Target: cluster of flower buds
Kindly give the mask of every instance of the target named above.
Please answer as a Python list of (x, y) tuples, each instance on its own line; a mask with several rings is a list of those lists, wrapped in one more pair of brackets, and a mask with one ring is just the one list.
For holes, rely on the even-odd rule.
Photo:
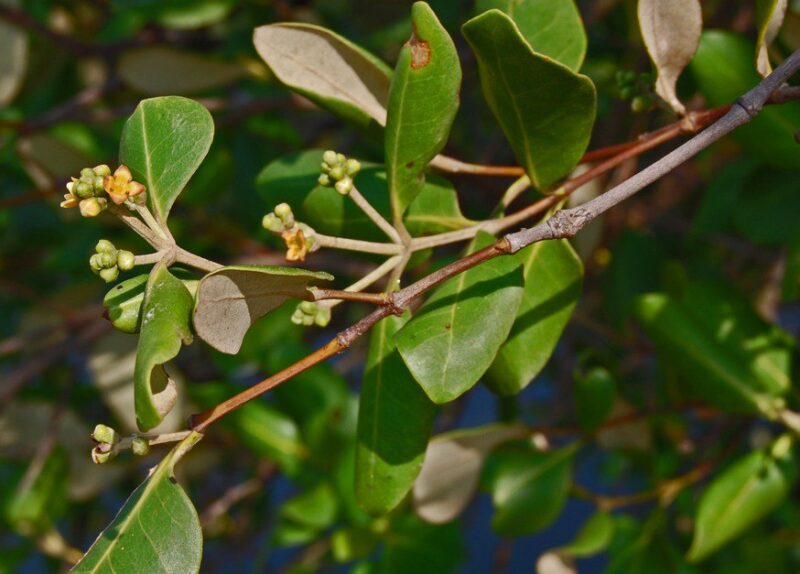
[(85, 168), (81, 170), (79, 178), (72, 178), (66, 186), (68, 191), (60, 205), (63, 208), (79, 207), (81, 215), (85, 217), (95, 217), (107, 208), (109, 199), (118, 205), (124, 203), (129, 198), (141, 204), (145, 201), (145, 187), (140, 183), (133, 181), (132, 174), (126, 166), (122, 165), (112, 174), (109, 166), (103, 164), (92, 168)]
[(338, 193), (345, 195), (349, 194), (353, 187), (353, 177), (361, 170), (361, 165), (356, 159), (349, 159), (344, 155), (328, 149), (323, 155), (323, 161), (321, 165), (321, 174), (317, 182), (324, 187), (334, 187)]
[(635, 113), (640, 113), (651, 109), (654, 103), (652, 93), (654, 79), (651, 73), (642, 73), (638, 74), (632, 70), (618, 70), (615, 77), (618, 90), (621, 98), (631, 102), (631, 110)]
[(135, 258), (134, 254), (129, 251), (123, 250), (118, 250), (109, 240), (101, 239), (97, 244), (95, 248), (96, 253), (90, 257), (89, 264), (93, 272), (98, 275), (107, 283), (109, 283), (117, 279), (120, 270), (127, 271), (134, 267)]
[(316, 234), (311, 227), (296, 220), (290, 206), (284, 202), (275, 207), (273, 211), (265, 215), (262, 220), (262, 226), (267, 230), (281, 236), (287, 247), (286, 257), (287, 261), (304, 261), (307, 254), (319, 247), (316, 241)]
[(119, 451), (129, 447), (136, 456), (144, 456), (148, 454), (150, 449), (149, 441), (145, 437), (133, 436), (122, 440), (116, 431), (112, 428), (106, 425), (98, 424), (90, 436), (95, 443), (95, 447), (92, 450), (91, 456), (94, 464), (103, 464), (111, 460), (116, 457)]
[(314, 324), (320, 327), (327, 326), (331, 318), (331, 310), (329, 306), (311, 301), (304, 301), (299, 304), (291, 317), (291, 321), (297, 325), (310, 326)]

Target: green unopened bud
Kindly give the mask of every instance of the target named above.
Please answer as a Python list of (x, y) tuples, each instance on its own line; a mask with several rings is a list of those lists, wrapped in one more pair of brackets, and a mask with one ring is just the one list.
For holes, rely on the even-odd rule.
[(117, 265), (117, 255), (116, 251), (112, 252), (105, 252), (98, 254), (100, 255), (99, 259), (102, 267), (105, 268), (110, 268)]
[(652, 103), (652, 99), (647, 96), (640, 96), (633, 97), (631, 104), (631, 110), (636, 113), (640, 113), (646, 111), (651, 107)]
[(343, 164), (346, 160), (347, 159), (345, 155), (341, 153), (337, 153), (336, 156), (336, 162), (340, 164)]
[(86, 167), (88, 168), (84, 168), (80, 171), (80, 175), (82, 179), (85, 178), (89, 178), (93, 179), (96, 175), (93, 169)]
[(262, 219), (262, 227), (267, 230), (274, 233), (280, 233), (283, 229), (283, 222), (273, 213), (267, 213)]
[(129, 271), (134, 267), (135, 263), (135, 257), (133, 253), (129, 251), (125, 250), (120, 250), (117, 255), (117, 265), (121, 271)]
[(94, 167), (93, 171), (96, 176), (103, 177), (107, 176), (111, 174), (111, 170), (109, 166), (105, 164), (101, 164)]
[(144, 456), (148, 454), (150, 450), (150, 446), (148, 440), (141, 437), (137, 437), (132, 440), (131, 447), (134, 454), (138, 456)]
[(312, 314), (316, 313), (317, 309), (317, 304), (312, 301), (303, 301), (298, 305), (298, 309), (302, 311), (303, 313), (308, 314)]
[(78, 181), (73, 187), (73, 192), (77, 197), (81, 199), (85, 199), (90, 198), (94, 196), (94, 190), (92, 185), (83, 181)]
[(345, 176), (345, 171), (343, 165), (337, 165), (331, 169), (329, 173), (330, 178), (337, 181), (341, 179)]
[(330, 172), (331, 167), (328, 163), (324, 162), (323, 161), (320, 165), (320, 169), (323, 174), (326, 174)]
[(116, 280), (119, 274), (119, 270), (117, 266), (114, 266), (109, 268), (103, 269), (99, 272), (100, 277), (107, 283), (114, 282), (112, 281)]
[(352, 179), (348, 176), (343, 178), (336, 182), (335, 187), (336, 191), (342, 195), (346, 195), (349, 194), (353, 187), (353, 183)]
[(116, 431), (112, 428), (103, 424), (97, 424), (90, 437), (96, 442), (102, 444), (114, 445), (119, 442), (120, 438)]
[(275, 215), (282, 221), (285, 227), (291, 227), (294, 223), (294, 216), (291, 207), (286, 203), (282, 203), (275, 206), (274, 211)]
[(323, 186), (324, 187), (331, 187), (332, 183), (331, 178), (326, 174), (324, 173), (319, 176), (318, 181), (319, 185)]
[(95, 274), (98, 274), (100, 270), (104, 269), (101, 259), (101, 255), (96, 253), (91, 256), (89, 262), (90, 267)]
[(117, 250), (113, 243), (105, 239), (100, 239), (94, 248), (97, 253), (113, 253)]
[(107, 206), (107, 201), (103, 198), (89, 197), (91, 198), (80, 200), (79, 207), (80, 212), (83, 217), (94, 217), (100, 214)]
[(329, 323), (331, 319), (331, 309), (326, 305), (321, 305), (316, 307), (317, 309), (314, 318), (314, 322), (317, 326), (322, 327), (326, 327)]
[(360, 170), (361, 166), (360, 162), (354, 159), (348, 159), (345, 164), (345, 168), (348, 175), (353, 175), (357, 174)]
[(115, 458), (117, 454), (116, 450), (112, 448), (107, 450), (101, 447), (106, 447), (109, 445), (99, 445), (92, 449), (91, 453), (92, 461), (96, 464), (102, 464), (106, 463)]
[(771, 454), (774, 459), (784, 459), (788, 457), (792, 448), (793, 440), (792, 436), (788, 434), (783, 434), (775, 440), (771, 448)]
[(100, 176), (95, 176), (93, 182), (93, 186), (95, 194), (101, 194), (104, 192), (104, 188), (103, 181), (104, 183), (104, 178)]
[(337, 155), (335, 151), (331, 150), (326, 150), (323, 155), (323, 161), (330, 166), (336, 165), (337, 161)]

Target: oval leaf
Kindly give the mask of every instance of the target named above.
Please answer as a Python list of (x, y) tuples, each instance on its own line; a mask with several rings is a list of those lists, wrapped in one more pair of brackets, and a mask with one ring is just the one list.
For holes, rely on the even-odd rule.
[[(498, 257), (470, 269), (447, 281), (434, 292), (415, 317), (396, 334), (396, 343), (406, 365), (434, 403), (440, 404), (452, 401), (474, 386), (491, 364), (510, 331), (524, 293), (521, 269), (517, 261), (509, 257)], [(474, 246), (481, 247), (492, 242), (492, 237), (482, 233)]]
[(256, 28), (253, 40), (258, 53), (282, 83), (321, 106), (361, 126), (368, 126), (373, 123), (383, 126), (386, 121), (386, 111), (390, 82), (390, 70), (378, 59), (358, 46), (327, 29), (307, 24), (279, 23)]
[(183, 343), (191, 343), (192, 336), (189, 324), (193, 303), (193, 297), (181, 281), (171, 274), (167, 267), (162, 263), (154, 267), (149, 278), (144, 296), (139, 340), (134, 373), (134, 398), (137, 422), (140, 429), (144, 431), (157, 426), (174, 405), (177, 395), (174, 382), (168, 377), (163, 364), (177, 356)]
[(461, 70), (457, 52), (452, 40), (426, 2), (417, 2), (412, 6), (411, 15), (413, 30), (411, 39), (402, 47), (393, 76), (389, 96), (388, 112), (384, 139), (388, 182), (393, 212), (398, 219), (422, 189), (423, 174), (428, 164), (446, 144), (458, 108), (461, 79)]
[(253, 322), (278, 307), (290, 298), (309, 300), (307, 287), (314, 280), (333, 280), (332, 276), (323, 272), (314, 272), (296, 268), (273, 266), (229, 266), (209, 273), (199, 282), (193, 320), (196, 333), (214, 348), (227, 354), (236, 354), (240, 348), (245, 335)]
[(197, 513), (189, 498), (174, 477), (174, 466), (203, 436), (193, 432), (170, 452), (128, 499), (111, 524), (102, 532), (83, 558), (71, 572), (79, 574), (90, 574), (122, 572), (129, 574), (169, 574), (199, 572), (202, 554), (202, 534)]
[(587, 40), (580, 14), (573, 0), (477, 0), (476, 9), (479, 13), (497, 8), (513, 19), (523, 36), (534, 51), (549, 57), (576, 71), (580, 69), (586, 53)]
[[(17, 94), (24, 80), (28, 59), (28, 40), (26, 31), (20, 27), (0, 19), (0, 54), (4, 54), (0, 61), (0, 109), (9, 104)], [(15, 8), (19, 5), (18, 0), (0, 0), (0, 5)]]
[(170, 94), (191, 94), (226, 85), (234, 81), (243, 75), (244, 69), (234, 63), (227, 63), (201, 56), (193, 52), (179, 50), (165, 46), (150, 46), (125, 52), (120, 59), (118, 69), (121, 78), (129, 86), (143, 93), (155, 95)]
[(469, 504), (477, 489), (481, 470), (486, 456), (499, 445), (510, 440), (522, 438), (529, 432), (523, 425), (496, 425), (459, 430), (439, 435), (431, 440), (428, 445), (422, 469), (414, 485), (413, 492), (414, 505), (417, 514), (425, 520), (432, 523), (445, 523), (455, 519)]
[(787, 10), (788, 4), (787, 0), (757, 0), (756, 7), (756, 15), (758, 34), (756, 49), (756, 67), (759, 73), (764, 77), (771, 73), (772, 67), (769, 58), (768, 48), (777, 36), (782, 24)]
[(499, 10), (490, 10), (468, 21), (463, 28), (463, 33), (476, 55), (484, 96), (503, 130), (520, 164), (536, 187), (545, 190), (572, 171), (588, 146), (596, 111), (596, 92), (591, 80), (544, 55), (534, 52), (511, 19)]
[(496, 393), (507, 396), (518, 394), (543, 369), (552, 354), (561, 335), (568, 322), (580, 296), (583, 277), (583, 265), (567, 240), (537, 242), (513, 256), (523, 267), (525, 286), (524, 295), (511, 331), (487, 373), (487, 381)]
[(177, 96), (165, 96), (142, 101), (125, 124), (122, 135), (120, 151), (120, 161), (129, 167), (135, 179), (146, 186), (149, 200), (154, 213), (162, 222), (166, 222), (171, 207), (205, 157), (213, 140), (214, 126), (210, 113), (204, 106), (192, 100)]
[(685, 113), (685, 108), (676, 95), (677, 80), (684, 69), (689, 63), (697, 50), (702, 30), (702, 14), (699, 0), (638, 0), (638, 18), (643, 39), (649, 54), (657, 70), (656, 92), (679, 114)]
[(423, 457), (432, 428), (436, 408), (412, 377), (395, 348), (393, 336), (406, 321), (399, 317), (388, 317), (373, 328), (360, 396), (357, 437), (355, 490), (358, 503), (370, 514), (385, 514), (398, 505), (410, 490), (421, 468)]
[(687, 557), (690, 562), (698, 562), (709, 556), (763, 518), (779, 505), (791, 488), (793, 469), (786, 461), (775, 459), (768, 451), (760, 450), (751, 453), (737, 461), (710, 484), (700, 501), (693, 542)]

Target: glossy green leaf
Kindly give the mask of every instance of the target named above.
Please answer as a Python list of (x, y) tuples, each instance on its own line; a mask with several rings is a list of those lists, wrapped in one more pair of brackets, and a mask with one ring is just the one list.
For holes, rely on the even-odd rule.
[(209, 111), (198, 102), (178, 96), (164, 96), (141, 101), (134, 112), (126, 122), (123, 130), (120, 147), (120, 161), (131, 169), (135, 180), (145, 185), (150, 203), (155, 215), (162, 221), (166, 221), (173, 204), (205, 157), (213, 140), (214, 124)]
[(577, 420), (581, 428), (586, 432), (590, 432), (596, 429), (608, 416), (612, 410), (616, 396), (616, 384), (611, 374), (603, 367), (594, 367), (584, 374), (580, 375), (575, 378), (574, 396)]
[(515, 395), (525, 388), (544, 367), (552, 354), (568, 322), (580, 296), (583, 277), (583, 265), (567, 240), (537, 242), (512, 256), (522, 265), (525, 284), (524, 295), (508, 338), (499, 351), (487, 374), (487, 382), (494, 391), (503, 396)]
[[(0, 24), (0, 53), (4, 55), (0, 60), (0, 110), (8, 105), (14, 98), (18, 92), (24, 80), (28, 61), (28, 41), (27, 32), (22, 28), (10, 22), (3, 20)], [(1, 0), (0, 5), (7, 7), (18, 9), (19, 0)]]
[(637, 302), (637, 315), (645, 330), (653, 339), (671, 366), (683, 375), (694, 390), (707, 400), (723, 408), (738, 411), (761, 413), (773, 418), (783, 402), (780, 397), (788, 391), (790, 384), (789, 376), (793, 343), (780, 330), (761, 321), (749, 307), (726, 290), (699, 283), (690, 287), (682, 299), (659, 293), (642, 296)]
[(392, 207), (395, 217), (399, 218), (422, 189), (426, 166), (442, 149), (446, 143), (458, 108), (461, 79), (461, 70), (457, 52), (452, 40), (426, 2), (416, 2), (411, 9), (413, 31), (411, 39), (403, 46), (396, 65), (389, 94), (386, 127), (384, 139), (388, 182)]
[(537, 188), (545, 190), (572, 171), (588, 146), (596, 111), (596, 91), (590, 79), (531, 49), (514, 22), (500, 10), (490, 10), (468, 21), (463, 28), (463, 33), (476, 55), (484, 96), (503, 130), (519, 162)]
[(234, 62), (222, 62), (193, 52), (180, 50), (165, 46), (147, 46), (124, 52), (118, 63), (118, 72), (121, 78), (128, 86), (145, 94), (154, 95), (176, 94), (185, 95), (201, 92), (227, 85), (241, 77), (246, 69)]
[(758, 33), (756, 47), (756, 67), (758, 71), (763, 77), (772, 72), (772, 67), (769, 57), (768, 48), (777, 36), (783, 22), (788, 5), (787, 0), (757, 0), (756, 5), (756, 21)]
[(576, 448), (571, 446), (558, 450), (543, 452), (535, 451), (526, 446), (520, 445), (499, 450), (490, 456), (485, 473), (485, 481), (491, 494), (495, 511), (492, 521), (492, 528), (503, 536), (519, 536), (533, 533), (545, 528), (559, 516), (566, 502), (571, 485), (571, 467)]
[(39, 535), (52, 528), (67, 506), (67, 485), (64, 477), (68, 470), (68, 461), (64, 452), (60, 447), (56, 447), (44, 459), (34, 458), (21, 477), (9, 499), (3, 501), (3, 516), (16, 531), (25, 535)]
[(355, 487), (358, 503), (369, 513), (378, 515), (387, 513), (399, 504), (410, 490), (420, 470), (437, 408), (425, 394), (409, 372), (395, 348), (393, 336), (407, 320), (403, 317), (388, 317), (373, 328), (360, 395)]
[(253, 266), (244, 265), (223, 267), (204, 276), (198, 285), (193, 320), (196, 333), (212, 347), (229, 354), (235, 354), (239, 351), (246, 332), (254, 322), (282, 304), (288, 299), (308, 300), (310, 296), (306, 288), (314, 281), (333, 280), (332, 276), (323, 272), (313, 272), (297, 268), (273, 266)]
[(573, 0), (477, 0), (476, 5), (476, 12), (482, 12), (492, 9), (498, 9), (510, 16), (516, 24), (524, 38), (534, 51), (554, 59), (575, 71), (579, 70), (586, 54), (587, 40), (580, 14)]
[(594, 555), (606, 549), (613, 538), (615, 525), (614, 520), (612, 516), (602, 511), (597, 511), (584, 523), (579, 531), (571, 542), (559, 548), (560, 552), (566, 553), (574, 557), (582, 558)]
[(676, 547), (671, 533), (667, 531), (666, 522), (663, 509), (656, 509), (647, 520), (641, 523), (626, 515), (620, 515), (616, 517), (615, 537), (609, 549), (610, 560), (604, 574), (674, 574), (678, 572), (687, 572), (687, 566)]
[(406, 228), (412, 236), (432, 235), (465, 228), (476, 223), (463, 215), (460, 208), (456, 191), (448, 180), (434, 176), (428, 176), (419, 194), (409, 206), (404, 219)]
[(283, 504), (280, 511), (280, 517), (296, 524), (317, 530), (322, 530), (332, 525), (336, 519), (338, 508), (338, 501), (332, 487), (328, 484), (323, 482), (292, 498)]
[[(752, 56), (754, 49), (752, 42), (737, 34), (715, 30), (704, 32), (697, 52), (690, 66), (700, 88), (711, 106), (718, 106), (731, 103), (758, 83), (760, 78), (753, 65)], [(795, 169), (800, 161), (800, 148), (794, 140), (794, 134), (800, 124), (800, 104), (796, 102), (783, 105), (765, 107), (753, 121), (737, 129), (732, 135), (749, 154), (773, 166)]]
[(196, 511), (187, 495), (174, 477), (174, 466), (203, 436), (198, 433), (193, 433), (171, 450), (150, 475), (133, 493), (112, 522), (100, 535), (84, 557), (71, 572), (79, 574), (112, 573), (141, 574), (159, 574), (190, 573), (199, 571), (202, 553), (202, 535)]
[(406, 574), (410, 573), (429, 574), (445, 574), (455, 572), (464, 557), (465, 551), (460, 529), (457, 523), (442, 525), (432, 525), (421, 521), (417, 517), (406, 515), (399, 518), (393, 523), (386, 537), (386, 544), (384, 552), (377, 564), (376, 574)]
[(386, 103), (388, 99), (391, 75), (386, 65), (374, 56), (346, 39), (322, 27), (299, 23), (279, 23), (256, 28), (253, 40), (258, 53), (282, 83), (321, 106), (359, 125), (366, 127), (372, 124), (383, 126), (386, 121)]
[(445, 523), (453, 520), (464, 511), (475, 495), (484, 461), (491, 451), (504, 442), (525, 437), (529, 432), (527, 428), (521, 425), (492, 424), (474, 428), (456, 430), (436, 436), (428, 444), (422, 469), (414, 485), (413, 493), (415, 509), (418, 515), (428, 522), (435, 523)]
[[(453, 400), (474, 386), (492, 363), (500, 347), (508, 336), (524, 294), (522, 272), (518, 262), (509, 257), (498, 257), (468, 270), (449, 280), (436, 289), (417, 314), (396, 334), (396, 343), (406, 365), (433, 402), (440, 404)], [(482, 233), (473, 245), (474, 249), (492, 243), (492, 237)]]
[[(139, 333), (141, 317), (141, 309), (149, 274), (141, 274), (117, 284), (106, 293), (103, 302), (105, 310), (105, 315), (116, 329), (126, 333)], [(193, 297), (197, 289), (198, 279), (189, 272), (178, 269), (172, 269), (173, 274), (182, 281)]]
[(168, 377), (163, 364), (177, 356), (182, 345), (190, 343), (192, 336), (189, 323), (194, 299), (182, 282), (173, 275), (164, 264), (159, 264), (151, 271), (144, 297), (139, 341), (134, 374), (134, 398), (137, 422), (141, 430), (148, 430), (158, 425), (166, 413), (170, 411), (177, 397), (177, 393), (174, 382)]
[(778, 506), (789, 493), (794, 476), (794, 462), (777, 459), (768, 451), (758, 449), (735, 462), (710, 484), (700, 500), (693, 542), (687, 556), (691, 562), (698, 562), (708, 557), (762, 519)]

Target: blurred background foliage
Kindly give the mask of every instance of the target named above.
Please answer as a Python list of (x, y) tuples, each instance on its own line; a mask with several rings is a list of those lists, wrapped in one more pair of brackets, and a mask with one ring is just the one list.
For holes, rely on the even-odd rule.
[[(688, 363), (660, 360), (680, 343), (679, 328), (650, 323), (642, 293), (660, 292), (716, 328), (715, 302), (736, 317), (779, 325), (781, 338), (800, 332), (800, 195), (799, 104), (776, 107), (587, 228), (574, 242), (587, 270), (580, 304), (547, 369), (516, 399), (499, 399), (483, 386), (441, 410), (435, 432), (519, 419), (557, 446), (581, 431), (592, 437), (569, 470), (546, 482), (545, 499), (575, 494), (561, 507), (541, 510), (559, 517), (540, 533), (515, 537), (483, 492), (460, 518), (443, 526), (424, 523), (407, 505), (379, 521), (370, 518), (354, 503), (352, 482), (357, 396), (366, 350), (364, 343), (330, 364), (319, 366), (230, 416), (178, 468), (200, 514), (206, 537), (202, 571), (530, 572), (543, 551), (567, 545), (598, 507), (615, 512), (592, 523), (607, 538), (572, 551), (581, 572), (754, 572), (796, 572), (800, 566), (800, 507), (796, 496), (700, 567), (684, 563), (701, 482), (741, 454), (768, 443), (777, 428), (753, 416), (709, 405)], [(381, 163), (382, 139), (353, 128), (280, 86), (256, 54), (251, 41), (254, 26), (277, 21), (311, 22), (327, 26), (391, 63), (410, 33), (409, 2), (392, 0), (178, 0), (0, 0), (0, 527), (0, 572), (58, 572), (90, 544), (161, 454), (158, 448), (146, 459), (123, 457), (101, 468), (91, 465), (89, 430), (98, 421), (133, 432), (131, 377), (135, 337), (113, 332), (101, 315), (104, 286), (89, 272), (87, 261), (100, 236), (134, 252), (145, 253), (145, 244), (108, 217), (79, 221), (75, 212), (57, 209), (65, 181), (86, 165), (116, 164), (121, 126), (141, 98), (179, 93), (198, 99), (212, 111), (218, 132), (208, 157), (176, 207), (171, 221), (178, 241), (189, 250), (226, 262), (282, 264), (282, 249), (259, 226), (280, 190), (258, 188), (258, 174), (272, 161), (313, 148), (346, 150), (347, 155)], [(180, 429), (186, 417), (297, 359), (366, 312), (357, 305), (342, 305), (327, 330), (303, 329), (289, 322), (290, 306), (255, 324), (238, 357), (223, 356), (200, 344), (186, 348), (173, 367), (187, 397), (159, 430)], [(650, 74), (632, 0), (583, 0), (578, 2), (590, 42), (584, 69), (599, 89), (599, 116), (590, 149), (623, 142), (675, 119), (656, 104), (634, 112), (615, 81), (619, 71)], [(704, 0), (704, 41), (678, 91), (692, 110), (729, 103), (758, 81), (753, 65), (754, 1)], [(471, 0), (432, 0), (432, 6), (458, 46), (464, 71), (461, 106), (446, 154), (471, 162), (513, 164), (513, 155), (481, 96), (474, 58), (458, 29), (476, 10)], [(509, 182), (501, 178), (453, 176), (465, 216), (485, 219)], [(311, 256), (305, 266), (332, 272), (342, 288), (370, 268), (370, 258), (324, 251)], [(781, 55), (800, 47), (800, 2), (793, 1), (774, 50)], [(629, 161), (584, 194), (598, 193), (663, 153)], [(491, 490), (493, 475), (516, 461), (513, 444), (490, 460), (481, 485)], [(411, 276), (429, 272), (431, 262), (419, 261)], [(282, 200), (305, 192), (287, 184)], [(658, 504), (665, 483), (676, 491)]]

